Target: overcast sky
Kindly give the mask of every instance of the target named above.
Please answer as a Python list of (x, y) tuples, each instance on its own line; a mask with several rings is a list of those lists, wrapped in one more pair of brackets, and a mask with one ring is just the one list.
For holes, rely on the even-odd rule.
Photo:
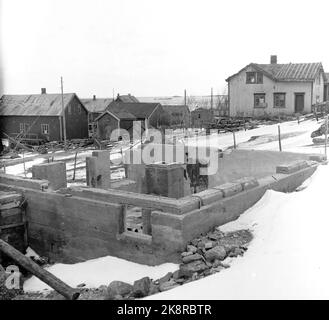
[(122, 94), (129, 93), (140, 96), (182, 95), (186, 87), (188, 94), (209, 94), (212, 86), (215, 93), (224, 93), (225, 79), (251, 62), (268, 63), (272, 54), (278, 54), (278, 63), (299, 62), (322, 62), (329, 72), (329, 42), (328, 32), (329, 18), (327, 0), (298, 1), (284, 0), (239, 0), (198, 0), (17, 0), (0, 0), (1, 45), (0, 69), (1, 93), (39, 93), (41, 87), (46, 87), (48, 92), (60, 92), (60, 76), (64, 77), (64, 92), (75, 92), (81, 97), (90, 97), (94, 94), (100, 97), (111, 97), (113, 90)]

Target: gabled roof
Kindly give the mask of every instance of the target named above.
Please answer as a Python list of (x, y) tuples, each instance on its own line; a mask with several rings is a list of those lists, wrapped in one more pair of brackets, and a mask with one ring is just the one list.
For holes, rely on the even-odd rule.
[(311, 81), (315, 80), (319, 73), (323, 72), (323, 68), (322, 63), (300, 63), (278, 64), (261, 64), (251, 63), (245, 67), (237, 73), (229, 77), (226, 81), (228, 81), (235, 76), (241, 72), (249, 67), (252, 67), (257, 70), (263, 73), (275, 81), (291, 81), (295, 82), (302, 81)]
[(108, 110), (114, 113), (117, 112), (114, 110), (120, 110), (131, 114), (138, 119), (142, 119), (149, 118), (149, 117), (153, 112), (160, 104), (158, 103), (125, 103), (118, 101), (114, 101), (108, 106), (107, 110)]
[(118, 95), (116, 100), (119, 101), (126, 103), (136, 103), (140, 101), (135, 97), (129, 94), (127, 95)]
[[(60, 116), (62, 113), (62, 98), (61, 94), (36, 94), (32, 95), (3, 95), (0, 100), (0, 116)], [(68, 93), (63, 95), (64, 105), (65, 109), (74, 97), (78, 98), (74, 93)]]
[(100, 113), (104, 112), (109, 105), (113, 100), (113, 99), (106, 98), (102, 99), (100, 98), (96, 98), (98, 99), (80, 99), (82, 103), (86, 108), (88, 111), (89, 112), (96, 113)]
[(184, 111), (189, 113), (190, 111), (188, 107), (189, 106), (183, 105), (162, 105), (163, 110), (171, 114)]
[(136, 117), (135, 117), (131, 114), (130, 113), (123, 110), (121, 110), (116, 112), (113, 110), (107, 110), (105, 111), (94, 120), (97, 121), (103, 117), (104, 115), (108, 114), (114, 117), (119, 120), (136, 120)]

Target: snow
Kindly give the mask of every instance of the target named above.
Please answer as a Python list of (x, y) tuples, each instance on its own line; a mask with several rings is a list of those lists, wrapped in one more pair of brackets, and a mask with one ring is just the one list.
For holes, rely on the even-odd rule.
[[(45, 269), (50, 272), (69, 285), (75, 287), (83, 283), (89, 288), (96, 288), (102, 285), (108, 285), (113, 281), (123, 281), (131, 284), (135, 281), (139, 279), (147, 276), (153, 279), (157, 279), (160, 278), (169, 272), (173, 272), (178, 269), (178, 265), (169, 263), (163, 264), (159, 266), (151, 266), (143, 265), (121, 259), (114, 257), (109, 256), (101, 258), (95, 259), (80, 263), (74, 264), (56, 264)], [(47, 290), (51, 288), (37, 278), (35, 276), (24, 282), (24, 292), (33, 292)]]
[[(290, 121), (281, 123), (280, 128), (282, 139), (282, 150), (291, 152), (323, 154), (324, 150), (323, 146), (313, 145), (311, 133), (319, 128), (322, 122), (318, 122), (314, 119), (302, 121), (299, 125), (296, 121)], [(239, 131), (235, 133), (238, 149), (269, 150), (279, 151), (278, 136), (278, 124), (274, 124), (272, 125), (263, 125), (255, 129), (244, 131)], [(224, 150), (233, 145), (233, 133), (223, 133), (221, 134), (213, 134), (209, 136), (201, 136), (185, 139), (184, 144), (194, 146), (199, 145), (201, 146), (206, 145), (218, 148)], [(253, 137), (263, 137), (255, 141), (248, 141)]]
[(329, 256), (327, 252), (329, 216), (326, 209), (327, 201), (327, 189), (329, 174), (329, 166), (319, 166), (313, 176), (304, 183), (305, 190), (287, 194), (269, 190), (258, 203), (241, 215), (239, 219), (220, 227), (221, 231), (230, 231), (249, 228), (255, 236), (243, 257), (230, 258), (225, 261), (229, 263), (231, 267), (211, 276), (184, 285), (169, 291), (148, 297), (150, 299), (178, 300), (183, 299), (280, 299), (329, 299)]

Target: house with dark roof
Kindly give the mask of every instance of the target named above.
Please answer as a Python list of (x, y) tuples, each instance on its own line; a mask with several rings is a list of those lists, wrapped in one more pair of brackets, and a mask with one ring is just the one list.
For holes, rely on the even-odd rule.
[(137, 103), (140, 101), (137, 98), (130, 94), (124, 95), (122, 95), (118, 94), (116, 100), (114, 100), (118, 102), (129, 103)]
[(113, 100), (114, 99), (106, 98), (96, 98), (96, 94), (95, 96), (94, 94), (92, 99), (80, 99), (83, 104), (87, 110), (88, 112), (88, 135), (91, 139), (97, 132), (97, 123), (95, 120), (103, 113)]
[(286, 115), (310, 113), (314, 104), (323, 102), (324, 98), (324, 94), (325, 74), (321, 63), (299, 63), (277, 64), (277, 56), (271, 56), (271, 64), (260, 64), (252, 63), (248, 65), (235, 74), (226, 79), (228, 83), (229, 103), (229, 115), (235, 117), (261, 117), (275, 115)]
[(118, 101), (117, 100), (110, 103), (110, 104), (102, 114), (96, 119), (98, 129), (98, 137), (101, 139), (109, 139), (113, 130), (121, 128), (122, 129), (126, 129), (131, 135), (134, 121), (141, 121), (142, 130), (153, 127), (154, 128), (158, 128), (162, 126), (168, 126), (169, 124), (168, 114), (162, 108), (161, 104), (157, 103), (124, 102)]
[(61, 94), (47, 94), (43, 87), (41, 94), (21, 95), (3, 95), (0, 100), (0, 123), (1, 137), (5, 137), (5, 134), (14, 137), (19, 135), (32, 142), (49, 141), (58, 141), (63, 140), (64, 136), (63, 113), (63, 108), (65, 112), (66, 135), (67, 139), (88, 138), (88, 112), (75, 93), (69, 93), (63, 94), (63, 104)]
[(187, 105), (162, 105), (163, 110), (168, 114), (169, 118), (169, 124), (170, 128), (189, 128), (191, 124), (191, 113)]

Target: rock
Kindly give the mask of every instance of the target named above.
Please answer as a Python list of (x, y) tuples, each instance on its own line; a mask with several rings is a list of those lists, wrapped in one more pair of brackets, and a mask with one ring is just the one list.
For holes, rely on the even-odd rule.
[(194, 281), (198, 279), (198, 273), (194, 273), (191, 278), (192, 281)]
[(208, 269), (204, 271), (203, 274), (205, 276), (209, 276), (211, 273), (211, 269)]
[(175, 280), (179, 279), (179, 270), (176, 270), (173, 274), (173, 279)]
[(176, 279), (175, 282), (179, 284), (183, 284), (186, 280), (182, 278), (178, 278), (180, 279)]
[(199, 260), (195, 261), (185, 264), (180, 265), (180, 268), (179, 273), (180, 277), (191, 277), (194, 273), (198, 273), (202, 272), (207, 269), (208, 269), (208, 267), (203, 261)]
[(168, 273), (163, 277), (161, 278), (157, 281), (159, 285), (160, 285), (165, 282), (169, 281), (173, 274), (170, 272)]
[(129, 284), (121, 281), (114, 281), (110, 283), (107, 289), (107, 298), (111, 300), (112, 300), (118, 295), (124, 296), (129, 294), (132, 292), (133, 288), (134, 287)]
[(192, 252), (193, 254), (197, 252), (197, 247), (196, 247), (192, 245), (187, 245), (187, 250), (188, 252)]
[(182, 259), (183, 261), (183, 263), (189, 263), (193, 261), (202, 260), (203, 258), (200, 254), (196, 253), (195, 254), (188, 256), (187, 256)]
[(217, 259), (213, 262), (212, 266), (213, 268), (222, 267), (223, 267), (223, 263), (219, 260)]
[(205, 245), (205, 249), (208, 250), (212, 248), (213, 247), (213, 243), (211, 242), (207, 242)]
[(163, 283), (160, 285), (160, 290), (161, 292), (169, 290), (179, 286), (179, 284), (177, 284), (174, 280), (170, 280), (170, 281)]
[(159, 285), (154, 284), (156, 283), (151, 282), (149, 291), (149, 295), (152, 295), (158, 293), (160, 291), (159, 286)]
[(218, 260), (224, 260), (226, 257), (226, 251), (224, 247), (222, 246), (217, 246), (209, 250), (205, 253), (205, 258), (209, 261), (211, 262), (217, 259)]
[(190, 252), (185, 252), (181, 253), (181, 257), (183, 258), (188, 256), (193, 255), (193, 253), (189, 251)]
[(86, 286), (86, 284), (84, 283), (80, 283), (82, 284), (77, 285), (77, 288), (82, 288)]
[(138, 298), (147, 296), (149, 293), (151, 281), (149, 277), (145, 277), (141, 279), (134, 282), (132, 295)]
[(120, 295), (116, 295), (114, 298), (114, 300), (123, 300), (123, 297)]
[(244, 250), (241, 248), (236, 248), (238, 247), (234, 248), (229, 254), (229, 257), (233, 257), (242, 256), (244, 254)]

